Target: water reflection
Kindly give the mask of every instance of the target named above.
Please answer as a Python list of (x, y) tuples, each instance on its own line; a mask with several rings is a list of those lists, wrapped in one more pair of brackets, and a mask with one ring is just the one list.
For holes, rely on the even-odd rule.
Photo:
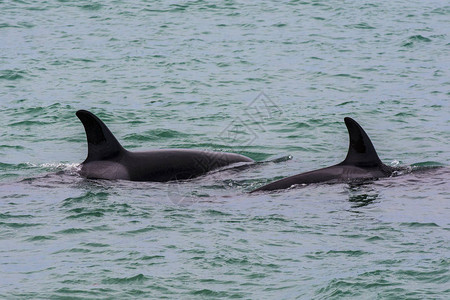
[(379, 198), (379, 194), (372, 186), (365, 183), (353, 183), (349, 185), (348, 190), (349, 198), (349, 202), (353, 203), (352, 208), (359, 208), (367, 206)]
[(364, 207), (370, 204), (375, 201), (378, 197), (380, 195), (376, 194), (361, 194), (359, 195), (350, 195), (349, 197), (349, 201), (353, 203), (352, 208), (357, 208)]

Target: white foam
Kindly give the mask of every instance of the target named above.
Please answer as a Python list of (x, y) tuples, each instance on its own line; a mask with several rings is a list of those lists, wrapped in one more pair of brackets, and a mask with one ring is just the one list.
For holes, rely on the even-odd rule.
[(52, 169), (66, 171), (71, 173), (80, 171), (81, 167), (82, 166), (78, 163), (60, 163), (54, 162), (38, 164), (27, 162), (26, 164), (31, 167), (40, 168), (50, 168)]

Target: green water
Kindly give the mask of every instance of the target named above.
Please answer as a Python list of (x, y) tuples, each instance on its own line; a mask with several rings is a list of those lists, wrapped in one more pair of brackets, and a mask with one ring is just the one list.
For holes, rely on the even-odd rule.
[[(0, 229), (0, 299), (137, 298), (203, 299), (226, 298), (259, 299), (448, 299), (450, 276), (449, 111), (450, 89), (449, 25), (450, 7), (446, 1), (245, 1), (0, 1)], [(184, 182), (154, 183), (85, 180), (77, 174), (78, 164), (86, 158), (87, 148), (83, 126), (74, 115), (77, 109), (88, 109), (99, 115), (127, 149), (188, 148), (236, 152), (266, 163), (248, 169), (219, 172)], [(251, 195), (246, 192), (276, 179), (340, 162), (345, 157), (348, 139), (343, 117), (354, 117), (366, 130), (385, 164), (411, 166), (413, 172), (360, 185), (339, 184), (310, 186), (280, 193)]]

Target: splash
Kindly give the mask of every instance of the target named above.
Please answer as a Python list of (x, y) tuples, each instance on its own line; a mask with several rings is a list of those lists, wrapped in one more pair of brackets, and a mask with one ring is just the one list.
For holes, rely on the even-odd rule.
[(38, 164), (27, 162), (26, 165), (30, 167), (37, 168), (43, 168), (48, 169), (52, 171), (61, 171), (66, 172), (70, 174), (74, 174), (79, 172), (81, 169), (81, 165), (78, 163), (62, 163), (54, 162)]

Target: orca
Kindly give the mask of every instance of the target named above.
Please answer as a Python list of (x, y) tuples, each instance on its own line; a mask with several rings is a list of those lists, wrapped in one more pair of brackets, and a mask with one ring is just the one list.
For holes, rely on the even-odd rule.
[(86, 132), (88, 147), (88, 154), (86, 159), (81, 165), (80, 175), (89, 179), (107, 179), (111, 180), (118, 179), (134, 181), (143, 181), (164, 182), (174, 180), (181, 180), (193, 178), (222, 167), (237, 163), (250, 163), (254, 162), (252, 159), (242, 155), (231, 153), (195, 150), (187, 149), (169, 149), (155, 150), (143, 152), (132, 152), (124, 149), (108, 128), (99, 118), (89, 111), (83, 110), (78, 110), (76, 115), (82, 123)]
[(348, 152), (345, 160), (338, 164), (328, 167), (299, 174), (278, 180), (251, 191), (251, 193), (261, 191), (271, 191), (290, 188), (299, 185), (327, 182), (333, 183), (338, 182), (349, 182), (371, 180), (391, 176), (399, 168), (394, 168), (383, 164), (378, 156), (374, 147), (369, 137), (360, 125), (351, 118), (347, 117), (344, 120), (348, 130), (350, 142)]

